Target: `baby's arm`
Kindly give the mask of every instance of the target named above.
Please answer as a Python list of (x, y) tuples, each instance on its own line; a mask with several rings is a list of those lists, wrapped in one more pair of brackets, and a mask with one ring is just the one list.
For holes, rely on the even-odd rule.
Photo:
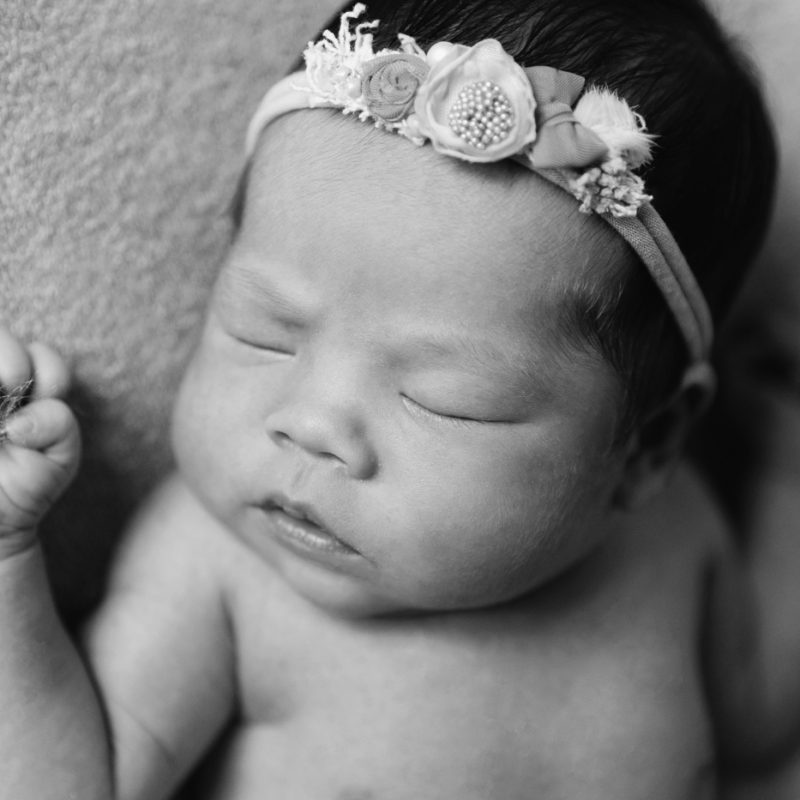
[(87, 625), (82, 638), (85, 652), (104, 700), (118, 756), (115, 768), (118, 800), (159, 800), (170, 795), (233, 715), (236, 688), (233, 632), (221, 584), (230, 542), (176, 478), (163, 486), (140, 512), (117, 552), (104, 603)]
[(61, 800), (68, 797), (102, 800), (166, 797), (219, 731), (230, 712), (233, 697), (230, 639), (215, 576), (203, 573), (209, 524), (198, 511), (188, 516), (181, 511), (190, 503), (176, 490), (164, 490), (127, 536), (111, 580), (108, 599), (87, 627), (85, 663), (62, 628), (52, 602), (36, 532), (38, 520), (73, 476), (79, 457), (79, 436), (73, 416), (58, 397), (66, 385), (66, 369), (53, 351), (37, 346), (25, 348), (0, 328), (0, 385), (19, 386), (33, 378), (29, 401), (8, 419), (0, 452), (0, 751), (3, 765), (1, 796), (20, 800)]
[(78, 463), (80, 442), (75, 421), (67, 407), (57, 397), (66, 389), (67, 373), (59, 359), (48, 349), (38, 346), (25, 349), (0, 327), (0, 389), (7, 398), (34, 378), (28, 405), (8, 419), (0, 446), (0, 663), (0, 751), (2, 755), (4, 796), (11, 798), (106, 798), (110, 796), (109, 753), (102, 716), (89, 680), (54, 611), (36, 533), (39, 518), (72, 478)]

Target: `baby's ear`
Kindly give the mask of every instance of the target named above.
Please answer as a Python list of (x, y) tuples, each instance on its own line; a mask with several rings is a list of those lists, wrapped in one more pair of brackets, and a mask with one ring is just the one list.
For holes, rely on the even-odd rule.
[(614, 497), (615, 506), (630, 509), (642, 506), (665, 487), (683, 451), (686, 438), (691, 427), (707, 408), (713, 397), (716, 383), (712, 368), (706, 362), (692, 366), (688, 369), (679, 388), (647, 416), (645, 420), (631, 436), (627, 444), (627, 456), (622, 479)]

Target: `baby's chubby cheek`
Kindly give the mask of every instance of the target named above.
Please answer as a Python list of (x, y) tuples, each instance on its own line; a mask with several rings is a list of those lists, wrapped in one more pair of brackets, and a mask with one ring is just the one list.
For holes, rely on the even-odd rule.
[(441, 477), (438, 491), (425, 492), (393, 509), (392, 518), (403, 523), (393, 544), (388, 542), (383, 556), (397, 587), (406, 587), (419, 606), (431, 608), (473, 608), (510, 600), (536, 589), (593, 551), (610, 521), (610, 483), (598, 480), (597, 475), (608, 474), (614, 465), (588, 464), (585, 474), (567, 462), (559, 468), (550, 460), (540, 469), (533, 464), (517, 464), (517, 475), (501, 469), (497, 475), (470, 476), (452, 467), (448, 481)]
[(215, 442), (224, 441), (225, 435), (222, 429), (223, 418), (216, 404), (216, 393), (210, 380), (206, 356), (201, 345), (200, 350), (194, 355), (185, 372), (173, 407), (171, 423), (171, 443), (178, 467), (185, 478), (196, 490), (202, 483), (202, 478), (209, 478), (217, 460), (223, 456), (223, 448), (217, 449)]

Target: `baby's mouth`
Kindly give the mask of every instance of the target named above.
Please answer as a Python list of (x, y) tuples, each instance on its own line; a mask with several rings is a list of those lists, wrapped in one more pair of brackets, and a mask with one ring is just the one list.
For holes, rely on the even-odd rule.
[(262, 507), (271, 521), (279, 539), (294, 549), (343, 555), (359, 555), (357, 551), (331, 532), (312, 508), (307, 505), (294, 503), (285, 498), (279, 496), (270, 499)]

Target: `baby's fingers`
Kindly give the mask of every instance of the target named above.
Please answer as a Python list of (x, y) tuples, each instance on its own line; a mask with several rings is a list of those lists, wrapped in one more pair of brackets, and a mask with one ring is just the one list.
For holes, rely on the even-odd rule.
[(55, 350), (44, 344), (35, 342), (29, 346), (28, 351), (32, 366), (34, 381), (32, 397), (38, 399), (49, 397), (63, 397), (69, 389), (70, 381), (70, 373), (64, 360)]
[(14, 391), (28, 383), (33, 377), (33, 366), (27, 348), (4, 327), (0, 324), (0, 392), (10, 393)]
[(61, 401), (53, 398), (46, 398), (31, 403), (19, 410), (7, 420), (4, 432), (9, 443), (40, 452), (53, 463), (64, 469), (72, 476), (79, 460), (81, 447), (79, 430), (75, 418), (67, 405)]
[(43, 516), (67, 486), (77, 470), (80, 452), (80, 439), (76, 422), (69, 408), (60, 400), (49, 398), (33, 401), (16, 412), (8, 419), (0, 449), (0, 561), (10, 553), (19, 552), (19, 540), (21, 535), (25, 546), (31, 542), (31, 534)]

